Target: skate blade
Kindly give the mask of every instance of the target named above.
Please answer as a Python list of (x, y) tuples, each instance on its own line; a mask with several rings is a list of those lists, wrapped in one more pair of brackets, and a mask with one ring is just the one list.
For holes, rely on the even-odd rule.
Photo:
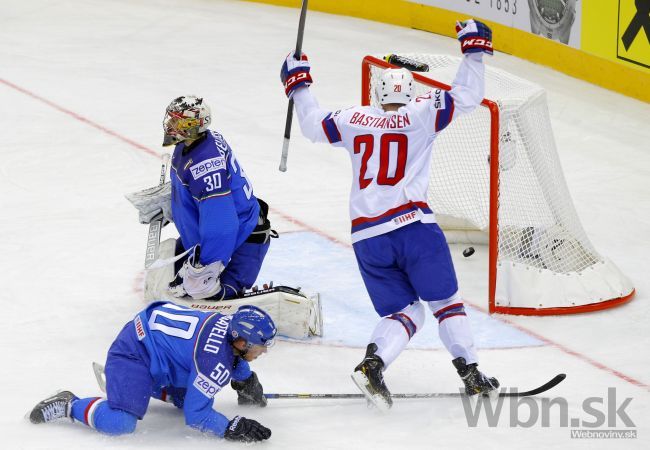
[(102, 392), (106, 392), (106, 384), (105, 369), (103, 365), (94, 361), (92, 364), (93, 371), (96, 378), (97, 383), (100, 388)]
[(374, 393), (369, 389), (370, 385), (369, 381), (365, 375), (359, 371), (355, 371), (351, 376), (353, 381), (364, 395), (367, 401), (378, 409), (382, 412), (386, 412), (390, 409), (391, 405), (386, 401), (384, 397), (379, 394)]

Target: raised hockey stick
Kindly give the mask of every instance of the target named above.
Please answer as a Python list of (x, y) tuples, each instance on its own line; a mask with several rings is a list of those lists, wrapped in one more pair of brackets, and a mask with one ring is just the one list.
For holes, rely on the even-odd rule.
[[(150, 222), (148, 231), (145, 258), (145, 269), (148, 269), (154, 261), (158, 258), (159, 254), (160, 238), (163, 225), (163, 214), (162, 213)], [(169, 163), (170, 155), (166, 153), (162, 155), (161, 173), (160, 171), (159, 185), (163, 185), (166, 179), (167, 167)]]
[[(309, 393), (288, 393), (284, 394), (276, 393), (265, 393), (264, 396), (268, 399), (361, 399), (365, 398), (364, 394), (359, 393), (349, 394), (344, 393), (340, 394), (328, 393), (319, 394)], [(498, 397), (523, 397), (536, 395), (548, 391), (560, 383), (566, 378), (566, 374), (558, 374), (552, 379), (536, 388), (527, 391), (505, 392), (500, 392)], [(438, 398), (460, 398), (466, 395), (460, 392), (450, 393), (439, 392), (437, 393), (401, 393), (391, 394), (392, 399), (415, 399)], [(93, 362), (93, 370), (99, 386), (102, 391), (105, 392), (105, 381), (104, 366), (96, 362)]]
[[(284, 173), (287, 169), (287, 162), (292, 123), (294, 103), (292, 97), (288, 103), (288, 107), (285, 126), (283, 145), (279, 170)], [(296, 47), (294, 54), (295, 58), (301, 58), (302, 50), (301, 52), (304, 31), (308, 0), (303, 0), (301, 8), (298, 31)]]

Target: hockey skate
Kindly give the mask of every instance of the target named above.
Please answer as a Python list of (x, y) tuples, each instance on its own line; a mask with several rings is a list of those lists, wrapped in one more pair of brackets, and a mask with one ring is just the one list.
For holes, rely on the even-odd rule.
[(384, 382), (383, 375), (384, 363), (380, 357), (374, 354), (377, 350), (377, 345), (373, 343), (368, 345), (364, 360), (356, 367), (351, 377), (357, 386), (365, 396), (368, 401), (382, 411), (387, 411), (392, 405), (392, 400), (391, 395)]
[(498, 396), (498, 389), (500, 385), (497, 379), (492, 377), (488, 377), (478, 370), (476, 362), (468, 365), (463, 357), (459, 357), (451, 361), (452, 362), (463, 382), (465, 386), (465, 393), (469, 396), (473, 396), (479, 394), (491, 397)]
[(31, 422), (37, 424), (50, 422), (62, 418), (71, 417), (72, 402), (78, 399), (71, 391), (62, 391), (40, 402), (34, 407), (29, 416)]

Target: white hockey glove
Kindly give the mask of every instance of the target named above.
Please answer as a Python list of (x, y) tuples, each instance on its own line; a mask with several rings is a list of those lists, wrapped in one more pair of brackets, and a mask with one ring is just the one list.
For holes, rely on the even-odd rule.
[(308, 60), (307, 55), (303, 53), (300, 60), (295, 59), (293, 52), (288, 55), (281, 68), (281, 80), (284, 86), (287, 97), (291, 98), (294, 93), (297, 89), (311, 85), (313, 81), (310, 73), (310, 64)]
[(195, 299), (203, 299), (215, 296), (221, 290), (220, 275), (225, 267), (221, 261), (216, 261), (205, 266), (199, 262), (200, 247), (197, 245), (193, 255), (186, 260), (178, 274), (182, 279), (182, 290), (180, 285), (174, 287), (170, 286), (170, 291), (175, 297), (180, 297), (186, 294)]
[(171, 207), (171, 183), (168, 182), (161, 185), (124, 195), (139, 212), (139, 222), (146, 225), (156, 218), (159, 214), (163, 213), (163, 220), (164, 224), (173, 222)]

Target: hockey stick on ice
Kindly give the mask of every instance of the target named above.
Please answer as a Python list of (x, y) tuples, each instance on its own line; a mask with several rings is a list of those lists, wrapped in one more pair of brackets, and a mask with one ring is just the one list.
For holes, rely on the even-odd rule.
[[(160, 238), (163, 225), (163, 215), (162, 212), (157, 217), (150, 222), (148, 231), (145, 258), (145, 269), (148, 269), (154, 261), (158, 258), (159, 254)], [(163, 185), (166, 179), (167, 167), (169, 163), (170, 155), (166, 153), (162, 155), (162, 163), (159, 181), (159, 185)]]
[[(279, 170), (284, 173), (287, 169), (287, 161), (293, 115), (293, 109), (294, 103), (292, 97), (288, 103), (288, 107), (285, 128), (283, 145)], [(301, 51), (303, 38), (308, 1), (308, 0), (303, 0), (302, 3), (299, 24), (296, 47), (294, 55), (298, 60), (301, 56), (302, 50)]]
[[(264, 396), (268, 399), (361, 399), (365, 398), (364, 394), (359, 393), (349, 394), (311, 394), (307, 393), (301, 394), (285, 394), (265, 393)], [(498, 397), (523, 397), (536, 395), (547, 391), (554, 387), (566, 378), (566, 374), (559, 374), (546, 383), (536, 388), (527, 391), (505, 392), (500, 392)], [(437, 398), (459, 398), (467, 395), (459, 392), (453, 393), (437, 392), (439, 393), (401, 393), (391, 394), (392, 399), (414, 399)]]
[[(364, 394), (359, 393), (349, 394), (331, 394), (325, 393), (321, 394), (299, 393), (288, 393), (284, 394), (274, 393), (265, 393), (264, 396), (268, 399), (361, 399), (365, 398)], [(560, 383), (566, 378), (566, 374), (558, 374), (552, 379), (536, 388), (527, 391), (507, 392), (500, 392), (498, 397), (523, 397), (536, 395), (548, 391)], [(415, 399), (438, 398), (460, 398), (466, 395), (459, 392), (453, 393), (438, 392), (440, 393), (413, 393), (409, 394), (401, 393), (391, 394), (392, 399)], [(93, 370), (100, 388), (105, 393), (105, 377), (103, 365), (93, 361)]]

